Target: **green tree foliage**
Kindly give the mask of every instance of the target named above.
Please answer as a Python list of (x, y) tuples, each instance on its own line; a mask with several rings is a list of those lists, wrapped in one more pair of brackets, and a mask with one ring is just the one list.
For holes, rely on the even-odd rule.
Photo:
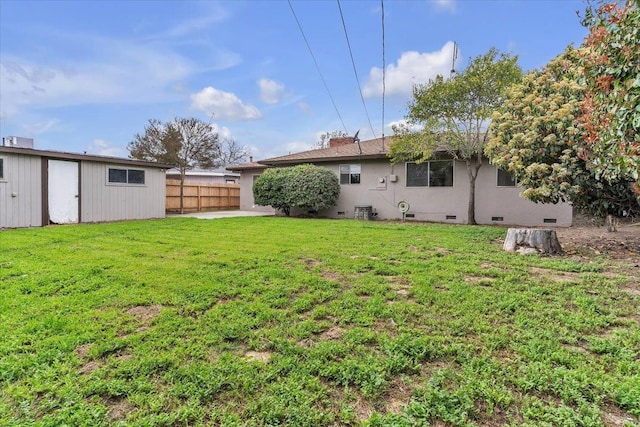
[(589, 34), (583, 46), (579, 51), (578, 62), (584, 76), (586, 91), (582, 106), (583, 114), (580, 119), (585, 126), (585, 136), (589, 164), (605, 179), (614, 182), (621, 179), (636, 180), (636, 192), (640, 195), (640, 20), (639, 1), (626, 0), (621, 6), (614, 3), (604, 3), (599, 8), (588, 7), (582, 24), (589, 28)]
[(206, 169), (219, 166), (221, 153), (218, 134), (212, 124), (204, 122), (196, 118), (175, 118), (172, 122), (164, 123), (160, 120), (150, 119), (143, 134), (136, 134), (133, 141), (128, 144), (129, 156), (135, 159), (160, 162), (178, 169), (180, 176), (180, 212), (183, 213), (183, 188), (186, 171), (198, 167)]
[(522, 196), (535, 202), (554, 203), (561, 201), (571, 201), (575, 207), (588, 214), (596, 216), (638, 214), (640, 207), (630, 191), (630, 182), (623, 180), (608, 181), (599, 179), (596, 172), (589, 168), (585, 146), (585, 126), (577, 120), (582, 115), (582, 105), (585, 95), (585, 86), (581, 84), (580, 69), (576, 65), (579, 52), (570, 47), (541, 70), (531, 72), (525, 75), (522, 82), (510, 88), (503, 106), (494, 113), (490, 132), (491, 137), (484, 151), (494, 165), (513, 174), (519, 185), (525, 189)]
[(264, 206), (271, 206), (282, 211), (288, 216), (293, 207), (308, 209), (315, 211), (324, 210), (336, 205), (341, 190), (337, 176), (328, 169), (308, 164), (291, 167), (267, 169), (260, 177), (255, 180), (253, 187), (254, 200), (256, 204)]
[(500, 53), (493, 47), (485, 54), (472, 59), (466, 69), (455, 77), (447, 80), (439, 76), (425, 84), (415, 85), (413, 91), (413, 98), (410, 102), (405, 124), (399, 127), (394, 127), (395, 137), (390, 149), (390, 156), (393, 163), (412, 161), (422, 162), (428, 160), (437, 152), (445, 152), (454, 158), (465, 162), (470, 186), (468, 213), (468, 222), (475, 225), (475, 182), (482, 163), (483, 150), (487, 140), (486, 128), (492, 113), (503, 101), (505, 90), (508, 86), (520, 80), (522, 76), (522, 70), (517, 64), (517, 57)]

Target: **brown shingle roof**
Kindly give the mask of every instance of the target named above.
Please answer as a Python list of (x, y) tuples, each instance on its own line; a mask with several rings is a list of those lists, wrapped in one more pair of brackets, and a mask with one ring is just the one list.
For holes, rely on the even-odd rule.
[(232, 165), (226, 166), (225, 169), (231, 171), (238, 171), (256, 169), (264, 169), (269, 167), (268, 165), (262, 164), (258, 162), (249, 162), (244, 164)]
[(265, 159), (258, 162), (264, 165), (273, 165), (296, 164), (310, 162), (322, 162), (338, 160), (384, 158), (386, 158), (389, 151), (389, 145), (392, 139), (391, 137), (384, 137), (384, 143), (382, 138), (365, 141), (334, 147), (306, 151), (298, 153)]

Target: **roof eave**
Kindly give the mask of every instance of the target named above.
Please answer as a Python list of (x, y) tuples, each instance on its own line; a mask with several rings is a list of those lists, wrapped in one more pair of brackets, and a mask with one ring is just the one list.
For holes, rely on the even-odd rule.
[(47, 150), (43, 150), (21, 147), (14, 147), (0, 146), (0, 152), (46, 157), (53, 159), (94, 161), (103, 163), (124, 164), (145, 167), (152, 167), (162, 169), (169, 169), (173, 167), (170, 165), (147, 161), (133, 159), (105, 156), (86, 154), (64, 152)]

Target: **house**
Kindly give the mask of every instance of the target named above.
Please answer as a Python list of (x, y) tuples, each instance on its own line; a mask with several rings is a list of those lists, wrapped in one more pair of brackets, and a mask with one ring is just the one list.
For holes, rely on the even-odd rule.
[(165, 172), (167, 166), (156, 163), (111, 157), (33, 149), (30, 144), (8, 144), (5, 137), (5, 145), (0, 146), (0, 228), (30, 227), (57, 224), (83, 223), (152, 218), (163, 218), (165, 214)]
[[(241, 174), (229, 171), (223, 168), (210, 170), (206, 169), (194, 169), (186, 171), (185, 177), (185, 181), (202, 183), (231, 184), (236, 184)], [(172, 168), (166, 171), (167, 179), (171, 179), (180, 180), (180, 174), (179, 170), (175, 168)]]
[[(328, 148), (312, 150), (229, 167), (240, 174), (241, 197), (240, 210), (259, 210), (272, 209), (254, 205), (252, 187), (253, 182), (267, 167), (282, 167), (305, 163), (310, 163), (330, 169), (338, 176), (342, 188), (337, 206), (319, 214), (332, 218), (372, 217), (387, 220), (404, 218), (398, 204), (409, 208), (403, 215), (410, 220), (455, 223), (468, 223), (469, 184), (465, 162), (439, 156), (430, 161), (419, 164), (411, 162), (393, 165), (388, 158), (390, 138), (382, 138), (354, 143), (353, 138), (333, 138)], [(570, 226), (572, 221), (572, 207), (569, 203), (547, 204), (537, 204), (520, 197), (521, 190), (508, 174), (492, 165), (485, 159), (476, 180), (476, 199), (475, 212), (476, 222), (480, 224), (502, 224), (532, 226)]]

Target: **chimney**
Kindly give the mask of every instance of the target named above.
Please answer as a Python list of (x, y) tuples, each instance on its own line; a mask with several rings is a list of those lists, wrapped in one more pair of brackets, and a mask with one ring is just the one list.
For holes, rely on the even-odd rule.
[(253, 156), (250, 156), (249, 158), (249, 162), (252, 163), (253, 163)]
[(329, 143), (329, 147), (337, 147), (346, 145), (351, 144), (353, 144), (355, 141), (354, 137), (338, 137), (334, 138), (330, 138)]

